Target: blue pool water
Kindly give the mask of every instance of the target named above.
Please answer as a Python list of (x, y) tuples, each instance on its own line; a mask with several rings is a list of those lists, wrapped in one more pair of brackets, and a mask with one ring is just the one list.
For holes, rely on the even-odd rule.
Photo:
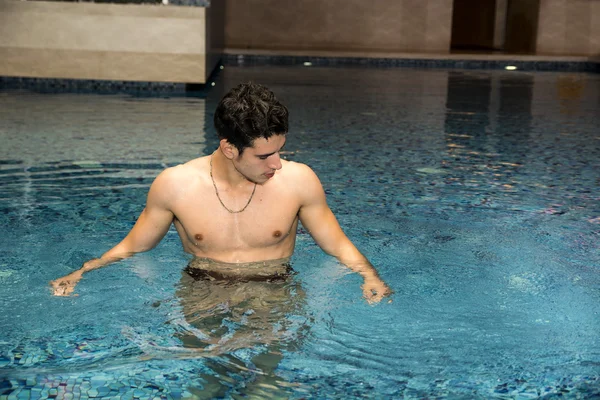
[[(0, 93), (0, 398), (235, 398), (255, 396), (269, 398), (539, 398), (600, 396), (600, 75), (585, 74), (391, 69), (248, 68), (226, 67), (210, 91), (197, 95), (148, 96), (39, 93), (9, 90)], [(217, 143), (211, 123), (216, 102), (229, 87), (250, 79), (270, 86), (291, 111), (286, 158), (309, 164), (320, 176), (330, 204), (349, 237), (366, 254), (395, 292), (392, 302), (370, 307), (361, 297), (360, 279), (323, 253), (301, 229), (292, 265), (298, 273), (285, 289), (291, 295), (273, 308), (272, 322), (283, 333), (270, 342), (259, 334), (236, 340), (235, 333), (249, 327), (254, 311), (249, 307), (238, 321), (221, 309), (190, 322), (180, 299), (181, 271), (189, 259), (172, 230), (155, 250), (86, 275), (76, 288), (77, 297), (51, 297), (47, 282), (78, 268), (87, 259), (98, 256), (124, 237), (143, 208), (148, 185), (162, 169), (210, 152)], [(189, 337), (202, 338), (202, 327), (217, 323), (223, 330), (222, 343), (204, 350), (189, 344)], [(274, 361), (269, 369), (258, 360), (262, 354)]]

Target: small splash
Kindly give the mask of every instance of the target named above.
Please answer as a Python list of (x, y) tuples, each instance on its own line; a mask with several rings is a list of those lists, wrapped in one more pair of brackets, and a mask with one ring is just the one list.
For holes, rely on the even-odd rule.
[(13, 275), (14, 271), (10, 270), (0, 269), (0, 279), (5, 278), (7, 278)]
[(73, 161), (72, 164), (83, 168), (102, 168), (103, 165), (100, 162), (91, 160), (83, 160), (79, 161)]
[(444, 173), (445, 171), (441, 169), (432, 168), (428, 167), (424, 167), (422, 168), (417, 168), (416, 170), (419, 172), (429, 174), (437, 174)]
[(509, 288), (517, 290), (525, 293), (536, 294), (540, 293), (544, 289), (542, 285), (537, 282), (539, 280), (537, 275), (532, 273), (527, 273), (519, 275), (513, 275), (509, 277)]
[(563, 206), (562, 204), (554, 204), (542, 210), (542, 213), (549, 215), (561, 215), (566, 213), (567, 211)]

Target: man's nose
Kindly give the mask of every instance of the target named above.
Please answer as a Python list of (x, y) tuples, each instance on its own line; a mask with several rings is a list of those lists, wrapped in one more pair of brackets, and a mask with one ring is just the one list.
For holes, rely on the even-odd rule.
[(282, 166), (280, 156), (278, 153), (275, 153), (272, 158), (270, 163), (269, 166), (271, 169), (278, 170), (282, 168)]

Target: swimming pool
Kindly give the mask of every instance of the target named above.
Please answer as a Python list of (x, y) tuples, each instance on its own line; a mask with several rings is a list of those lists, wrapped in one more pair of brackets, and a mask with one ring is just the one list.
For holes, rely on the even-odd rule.
[[(182, 398), (249, 395), (301, 398), (386, 398), (409, 397), (492, 398), (583, 397), (600, 395), (600, 251), (600, 75), (539, 72), (280, 67), (227, 67), (209, 92), (198, 95), (148, 96), (38, 93), (23, 91), (0, 91), (0, 225), (4, 228), (0, 245), (0, 397), (5, 398)], [(301, 229), (292, 265), (297, 272), (292, 283), (302, 300), (275, 316), (286, 328), (275, 347), (258, 339), (234, 342), (224, 333), (223, 344), (203, 353), (185, 345), (182, 335), (201, 335), (185, 319), (178, 292), (182, 270), (188, 260), (173, 230), (155, 250), (86, 275), (77, 287), (78, 297), (52, 298), (47, 282), (78, 268), (83, 261), (101, 254), (125, 235), (142, 209), (149, 183), (164, 168), (210, 152), (217, 144), (211, 122), (216, 102), (229, 87), (250, 79), (269, 86), (291, 110), (286, 158), (309, 164), (320, 175), (331, 207), (350, 238), (366, 254), (395, 292), (392, 302), (370, 307), (361, 297), (360, 280), (323, 253)], [(281, 352), (272, 370), (262, 372), (253, 360), (257, 354)], [(219, 313), (221, 326), (234, 332), (244, 324)]]

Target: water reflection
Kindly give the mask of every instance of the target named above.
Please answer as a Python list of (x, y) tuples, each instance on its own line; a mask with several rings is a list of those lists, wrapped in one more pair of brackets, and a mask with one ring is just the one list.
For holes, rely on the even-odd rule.
[(442, 162), (453, 171), (450, 181), (454, 184), (483, 189), (474, 189), (467, 198), (474, 205), (496, 206), (498, 201), (508, 201), (521, 182), (521, 167), (528, 163), (529, 154), (532, 150), (530, 139), (532, 127), (533, 76), (529, 74), (513, 73), (496, 74), (449, 71), (448, 76), (448, 91), (446, 101), (446, 110), (445, 130), (447, 158)]
[[(186, 350), (208, 356), (205, 363), (211, 370), (202, 377), (203, 385), (198, 389), (205, 398), (214, 397), (220, 398), (236, 387), (230, 379), (232, 374), (242, 376), (245, 395), (264, 395), (271, 390), (277, 391), (287, 384), (274, 373), (282, 359), (284, 351), (293, 351), (300, 346), (309, 326), (307, 322), (305, 293), (298, 281), (291, 277), (283, 281), (271, 282), (259, 281), (237, 282), (193, 278), (183, 271), (176, 295), (179, 300), (186, 325), (176, 335)], [(250, 354), (241, 358), (240, 354)], [(195, 388), (187, 388), (193, 393)]]
[(562, 75), (557, 78), (556, 86), (557, 94), (559, 101), (561, 114), (569, 116), (574, 116), (580, 114), (580, 109), (584, 94), (585, 84), (585, 78), (581, 75)]
[(448, 151), (474, 155), (489, 153), (498, 153), (511, 158), (516, 155), (514, 150), (528, 141), (532, 119), (531, 112), (533, 80), (532, 76), (523, 74), (519, 75), (499, 75), (469, 73), (450, 71), (448, 75), (448, 91), (446, 101), (446, 112), (445, 129)]
[[(3, 317), (0, 323), (4, 338), (0, 351), (1, 373), (15, 378), (0, 380), (0, 393), (36, 393), (49, 387), (75, 387), (112, 397), (133, 395), (182, 397), (182, 386), (194, 390), (211, 386), (218, 397), (221, 384), (240, 393), (248, 381), (287, 388), (277, 374), (289, 382), (304, 382), (309, 397), (475, 397), (567, 395), (584, 397), (597, 389), (597, 287), (599, 199), (597, 195), (600, 147), (598, 138), (599, 82), (595, 75), (457, 71), (361, 70), (263, 68), (230, 70), (223, 75), (222, 87), (252, 79), (273, 84), (291, 106), (295, 131), (289, 137), (295, 160), (308, 163), (318, 171), (347, 233), (380, 265), (403, 300), (378, 308), (361, 305), (353, 278), (331, 280), (323, 263), (312, 262), (309, 255), (317, 254), (307, 233), (298, 235), (300, 276), (309, 295), (303, 297), (293, 282), (257, 303), (242, 296), (237, 304), (218, 300), (221, 288), (183, 289), (181, 244), (175, 232), (143, 259), (152, 274), (115, 266), (101, 272), (81, 286), (80, 298), (48, 300), (47, 280), (93, 256), (127, 232), (143, 204), (147, 188), (164, 161), (177, 162), (213, 148), (212, 117), (219, 87), (206, 100), (206, 114), (197, 115), (197, 104), (157, 100), (150, 113), (136, 117), (128, 112), (140, 107), (133, 101), (83, 96), (35, 98), (0, 97), (0, 118), (5, 123), (0, 150), (0, 224), (6, 228), (0, 253)], [(301, 341), (305, 300), (308, 312), (318, 315), (307, 340)], [(221, 349), (230, 354), (198, 359), (196, 350), (219, 350), (213, 339), (224, 338)], [(36, 381), (15, 380), (39, 373)], [(543, 209), (559, 201), (566, 206)], [(167, 139), (174, 147), (161, 148)], [(255, 326), (259, 337), (248, 334)]]

